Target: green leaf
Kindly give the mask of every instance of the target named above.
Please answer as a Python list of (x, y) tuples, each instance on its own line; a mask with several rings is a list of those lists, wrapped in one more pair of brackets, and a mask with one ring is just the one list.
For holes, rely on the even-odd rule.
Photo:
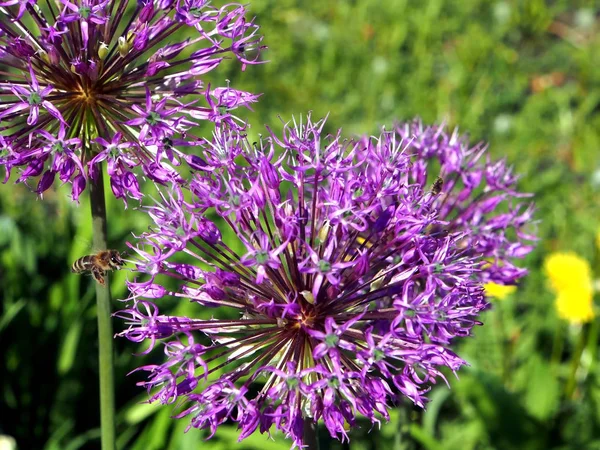
[(278, 432), (273, 433), (275, 440), (270, 439), (267, 434), (262, 434), (257, 431), (238, 444), (239, 435), (240, 431), (233, 427), (229, 426), (220, 427), (216, 435), (219, 440), (223, 441), (227, 444), (225, 448), (230, 449), (236, 447), (242, 449), (254, 448), (262, 450), (289, 450), (290, 446), (290, 442), (284, 439), (282, 434)]
[[(144, 420), (150, 416), (157, 413), (162, 408), (166, 407), (157, 403), (152, 404), (146, 403), (137, 403), (128, 407), (125, 411), (124, 418), (127, 423), (133, 425), (140, 423)], [(142, 399), (137, 401), (143, 401)]]
[(449, 422), (442, 425), (442, 434), (444, 438), (441, 442), (441, 448), (444, 450), (468, 450), (479, 449), (483, 450), (489, 448), (485, 444), (487, 440), (487, 434), (484, 426), (476, 421), (470, 421), (468, 422)]
[(4, 313), (0, 319), (0, 332), (9, 325), (12, 320), (16, 317), (21, 310), (26, 305), (26, 301), (24, 299), (20, 299), (16, 302), (8, 305)]
[(82, 320), (75, 320), (71, 325), (66, 335), (61, 348), (57, 365), (59, 374), (63, 375), (71, 370), (77, 353), (78, 345), (79, 344), (82, 330)]
[(560, 385), (549, 364), (542, 360), (538, 354), (533, 354), (528, 365), (529, 382), (525, 396), (524, 401), (525, 406), (530, 414), (540, 420), (546, 420), (553, 416), (559, 405)]
[(427, 432), (428, 434), (434, 436), (436, 424), (442, 406), (452, 393), (445, 385), (433, 391), (430, 397), (430, 402), (427, 407), (426, 411), (423, 415), (423, 430)]
[(44, 447), (44, 450), (62, 450), (61, 442), (63, 438), (69, 434), (72, 430), (74, 426), (73, 419), (64, 421), (57, 427), (49, 438)]
[(429, 431), (425, 430), (425, 428), (415, 424), (410, 425), (410, 435), (422, 445), (425, 449), (430, 450), (443, 450), (442, 444), (435, 439)]
[(3, 215), (0, 218), (0, 247), (3, 246), (12, 240), (13, 236), (17, 231), (17, 227), (14, 220), (10, 217)]
[(155, 415), (149, 427), (149, 444), (146, 450), (162, 450), (165, 446), (168, 435), (167, 431), (172, 424), (173, 419), (171, 417), (172, 411), (172, 407), (168, 405), (163, 405), (162, 409)]

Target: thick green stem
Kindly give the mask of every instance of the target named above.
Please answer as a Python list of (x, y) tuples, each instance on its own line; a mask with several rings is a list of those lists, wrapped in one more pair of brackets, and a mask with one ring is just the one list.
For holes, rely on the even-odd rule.
[[(107, 278), (104, 287), (96, 282), (97, 312), (99, 355), (99, 375), (100, 397), (101, 429), (101, 450), (115, 450), (115, 413), (113, 359), (113, 334), (111, 318), (110, 290)], [(103, 177), (103, 171), (99, 170), (98, 179), (90, 185), (90, 197), (92, 220), (93, 243), (95, 250), (102, 250), (107, 249), (107, 224)]]
[(591, 323), (587, 341), (587, 346), (586, 348), (589, 353), (589, 359), (588, 366), (589, 368), (593, 367), (596, 360), (598, 349), (598, 337), (600, 333), (600, 322), (594, 318)]
[(572, 399), (576, 389), (577, 385), (577, 373), (580, 366), (581, 360), (582, 355), (586, 345), (587, 330), (587, 326), (582, 326), (580, 331), (578, 343), (572, 358), (571, 361), (570, 374), (566, 384), (565, 394), (567, 399)]
[[(396, 426), (396, 430), (394, 442), (393, 447), (394, 450), (410, 450), (414, 448), (414, 447), (410, 439), (411, 429), (411, 421), (409, 415), (409, 411), (406, 405), (401, 405), (398, 409), (398, 423)], [(371, 448), (378, 448), (377, 445)]]
[(565, 336), (564, 335), (564, 325), (561, 321), (558, 325), (554, 327), (554, 332), (552, 348), (551, 365), (552, 369), (554, 370), (555, 374), (559, 371), (563, 353), (564, 349)]
[(303, 438), (304, 448), (308, 450), (318, 450), (319, 448), (317, 429), (317, 425), (309, 418), (305, 418), (303, 428)]
[(501, 371), (501, 377), (502, 381), (505, 386), (508, 384), (509, 380), (511, 359), (509, 355), (510, 353), (510, 343), (506, 336), (506, 326), (504, 320), (504, 313), (503, 308), (505, 306), (500, 299), (496, 304), (493, 312), (496, 326), (496, 330), (500, 337), (500, 342), (502, 354)]

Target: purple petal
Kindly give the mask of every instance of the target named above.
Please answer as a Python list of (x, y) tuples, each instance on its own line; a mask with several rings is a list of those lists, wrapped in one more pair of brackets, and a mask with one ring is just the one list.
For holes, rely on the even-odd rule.
[(42, 193), (52, 186), (53, 183), (55, 178), (56, 172), (48, 170), (49, 171), (44, 172), (44, 173), (38, 183), (36, 190), (37, 193), (40, 194)]
[(86, 186), (86, 180), (84, 176), (82, 175), (78, 175), (80, 176), (75, 177), (72, 184), (72, 188), (71, 197), (73, 201), (78, 202), (79, 197), (81, 193), (82, 193)]

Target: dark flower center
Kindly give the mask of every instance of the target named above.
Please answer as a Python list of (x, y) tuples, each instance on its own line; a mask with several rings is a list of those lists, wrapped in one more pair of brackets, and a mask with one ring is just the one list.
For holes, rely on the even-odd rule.
[(373, 353), (374, 353), (374, 357), (375, 361), (380, 361), (384, 359), (385, 358), (385, 354), (382, 350), (378, 349), (375, 349)]
[(109, 154), (110, 154), (112, 158), (116, 159), (121, 153), (121, 150), (115, 145), (110, 147)]
[(81, 6), (78, 11), (81, 17), (86, 19), (90, 16), (91, 10), (91, 8), (87, 6)]
[(329, 272), (331, 269), (331, 263), (328, 261), (324, 260), (320, 260), (318, 264), (319, 270), (323, 273)]
[(38, 92), (33, 92), (29, 95), (28, 99), (28, 103), (32, 106), (40, 105), (41, 104), (43, 100), (41, 96)]
[(325, 342), (328, 348), (333, 348), (337, 345), (339, 341), (339, 337), (337, 335), (333, 334), (330, 334), (325, 337)]
[(154, 126), (158, 124), (161, 118), (159, 113), (154, 112), (150, 112), (146, 117), (146, 122), (152, 126)]
[(288, 379), (287, 377), (286, 383), (289, 389), (292, 390), (298, 387), (299, 383), (299, 380), (295, 377), (289, 377)]
[(340, 382), (339, 382), (338, 378), (331, 378), (329, 379), (328, 379), (327, 383), (329, 387), (336, 388), (340, 386)]
[(202, 14), (202, 9), (197, 7), (193, 7), (189, 9), (189, 14), (194, 17), (196, 18), (200, 18)]
[(64, 150), (64, 143), (61, 141), (56, 141), (56, 142), (52, 144), (51, 149), (52, 153), (62, 153)]
[(268, 252), (262, 251), (258, 251), (255, 257), (255, 258), (258, 264), (264, 264), (268, 261), (269, 257)]

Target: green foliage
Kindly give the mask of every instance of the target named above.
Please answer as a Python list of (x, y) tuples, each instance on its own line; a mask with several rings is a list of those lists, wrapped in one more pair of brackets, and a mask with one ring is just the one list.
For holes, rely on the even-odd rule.
[[(475, 336), (457, 344), (456, 351), (472, 365), (456, 378), (448, 374), (451, 390), (444, 385), (434, 388), (426, 413), (405, 405), (394, 412), (391, 422), (369, 432), (368, 424), (351, 431), (352, 449), (491, 449), (600, 449), (600, 368), (597, 363), (598, 323), (570, 328), (556, 317), (541, 268), (544, 255), (553, 250), (574, 250), (592, 262), (596, 275), (600, 274), (600, 258), (592, 240), (599, 226), (600, 158), (600, 11), (594, 1), (500, 1), (466, 0), (459, 2), (436, 0), (344, 1), (252, 0), (252, 9), (266, 37), (268, 64), (248, 68), (243, 74), (233, 62), (210, 77), (218, 85), (227, 77), (236, 88), (265, 93), (249, 117), (254, 135), (265, 132), (262, 123), (274, 123), (311, 111), (316, 117), (330, 113), (328, 128), (343, 126), (348, 134), (375, 132), (379, 126), (419, 116), (426, 122), (443, 121), (490, 143), (493, 157), (506, 157), (522, 175), (521, 189), (536, 194), (539, 242), (538, 249), (524, 262), (532, 271), (517, 292), (483, 316), (484, 326), (475, 330)], [(47, 450), (97, 448), (99, 433), (95, 308), (92, 279), (70, 274), (70, 265), (75, 258), (92, 251), (89, 206), (85, 199), (78, 208), (70, 204), (65, 189), (49, 192), (41, 202), (26, 187), (8, 184), (0, 187), (0, 372), (1, 405), (0, 432), (16, 437), (20, 449), (42, 448)], [(207, 433), (195, 430), (185, 433), (186, 420), (171, 420), (172, 408), (144, 405), (147, 396), (135, 384), (141, 376), (127, 373), (150, 359), (131, 355), (141, 349), (117, 339), (117, 395), (119, 443), (121, 449), (289, 449), (282, 436), (255, 435), (238, 445), (235, 428), (223, 428), (207, 443)], [(114, 248), (124, 249), (124, 242), (148, 226), (144, 215), (112, 199), (109, 204), (109, 240)], [(111, 278), (114, 298), (125, 297), (125, 271)], [(321, 432), (322, 448), (342, 449), (342, 444), (328, 441)], [(189, 308), (184, 302), (172, 307)], [(116, 332), (124, 325), (115, 321)]]

